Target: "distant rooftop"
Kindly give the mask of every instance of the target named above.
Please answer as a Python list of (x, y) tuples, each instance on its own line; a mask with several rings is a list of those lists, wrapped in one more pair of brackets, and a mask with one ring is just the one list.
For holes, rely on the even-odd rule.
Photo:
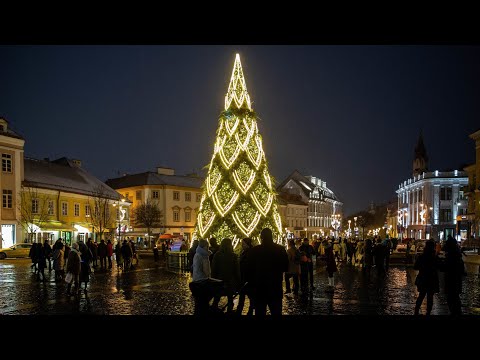
[(77, 161), (64, 157), (53, 161), (24, 158), (24, 186), (29, 186), (75, 193), (90, 196), (97, 196), (101, 191), (104, 197), (116, 200), (121, 199), (121, 195), (103, 182), (86, 171), (79, 166)]
[(156, 172), (146, 172), (142, 173), (127, 175), (118, 178), (108, 179), (105, 183), (114, 189), (121, 189), (135, 186), (154, 185), (170, 185), (174, 186), (196, 188), (200, 189), (204, 181), (203, 177), (193, 176), (167, 175)]

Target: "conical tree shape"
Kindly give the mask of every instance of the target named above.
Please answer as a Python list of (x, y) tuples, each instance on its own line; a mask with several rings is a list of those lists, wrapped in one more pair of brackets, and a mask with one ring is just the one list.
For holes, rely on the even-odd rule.
[(251, 106), (250, 98), (248, 94), (239, 55), (237, 54), (228, 91), (225, 98), (225, 109), (220, 115), (213, 155), (209, 167), (208, 173), (203, 186), (203, 192), (196, 224), (195, 237), (206, 239), (214, 237), (219, 241), (224, 238), (231, 238), (235, 248), (240, 239), (247, 237), (259, 239), (260, 231), (267, 226), (272, 230), (274, 237), (278, 242), (281, 238), (282, 229), (280, 216), (277, 209), (276, 195), (273, 187), (262, 145), (262, 140), (257, 128), (257, 117)]

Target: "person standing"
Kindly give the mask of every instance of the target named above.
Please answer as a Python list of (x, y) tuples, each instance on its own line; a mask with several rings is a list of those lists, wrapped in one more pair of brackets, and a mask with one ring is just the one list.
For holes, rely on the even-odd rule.
[(302, 255), (300, 265), (301, 268), (300, 279), (302, 294), (306, 294), (308, 290), (308, 282), (310, 282), (310, 289), (315, 290), (313, 282), (313, 262), (314, 250), (313, 246), (309, 244), (308, 238), (304, 238), (302, 244), (298, 249)]
[(52, 258), (52, 248), (50, 245), (48, 240), (45, 240), (44, 243), (44, 249), (45, 257), (48, 262), (49, 272), (51, 272), (52, 268), (52, 262), (51, 264)]
[(211, 270), (209, 258), (210, 253), (208, 249), (209, 247), (208, 241), (200, 238), (196, 252), (194, 256), (193, 262), (192, 281), (196, 281), (211, 278)]
[(261, 240), (261, 245), (252, 248), (249, 254), (248, 275), (252, 283), (252, 290), (255, 306), (255, 315), (259, 317), (265, 317), (267, 305), (272, 315), (277, 316), (282, 315), (283, 286), (283, 273), (288, 271), (288, 256), (283, 246), (273, 243), (273, 237), (271, 229), (265, 227), (261, 232), (260, 236)]
[(337, 267), (334, 252), (333, 247), (331, 243), (327, 243), (326, 247), (325, 248), (326, 264), (326, 268), (328, 275), (329, 288), (328, 291), (333, 293), (334, 289), (334, 274), (337, 270)]
[(81, 256), (79, 250), (79, 245), (77, 242), (72, 245), (72, 248), (69, 252), (67, 263), (67, 273), (71, 273), (73, 277), (72, 281), (67, 285), (67, 295), (70, 296), (71, 292), (72, 282), (75, 286), (75, 294), (80, 293), (80, 283), (81, 261)]
[(445, 291), (447, 295), (447, 302), (449, 309), (451, 315), (461, 315), (461, 305), (460, 294), (462, 291), (462, 277), (464, 273), (464, 265), (461, 252), (454, 238), (449, 235), (446, 241), (444, 251), (445, 249), (445, 264), (444, 268), (445, 274)]
[(288, 257), (288, 261), (289, 263), (287, 272), (285, 272), (285, 277), (286, 289), (285, 293), (291, 293), (291, 289), (290, 278), (293, 278), (293, 291), (294, 295), (298, 295), (299, 287), (300, 260), (300, 252), (295, 246), (295, 241), (293, 240), (289, 240), (287, 253)]
[[(46, 282), (45, 273), (44, 275), (44, 270), (46, 267), (46, 258), (44, 246), (40, 241), (37, 245), (36, 249), (37, 265), (38, 267), (37, 280), (40, 281)], [(40, 274), (42, 274), (42, 280), (40, 280)]]
[(435, 251), (435, 243), (431, 240), (427, 240), (423, 253), (419, 255), (414, 265), (414, 269), (419, 271), (416, 278), (415, 284), (417, 285), (417, 289), (419, 293), (416, 302), (414, 315), (419, 315), (419, 311), (425, 297), (427, 295), (427, 308), (426, 315), (430, 315), (433, 305), (433, 301), (434, 293), (439, 293), (439, 283), (438, 274), (437, 257)]
[[(192, 246), (189, 250), (187, 257), (188, 263), (188, 267), (190, 272), (193, 273), (193, 259), (195, 255), (197, 247), (198, 247), (199, 240), (195, 239), (193, 242)], [(158, 254), (158, 251), (157, 249), (157, 253)], [(155, 262), (157, 261), (156, 259)], [(159, 256), (157, 255), (157, 257)]]
[(97, 250), (97, 254), (100, 260), (100, 269), (105, 269), (106, 271), (106, 263), (107, 251), (107, 247), (104, 240), (102, 239), (99, 244)]
[(110, 239), (108, 239), (107, 244), (107, 250), (108, 268), (111, 269), (112, 267), (112, 263), (113, 249), (113, 245)]
[(93, 257), (91, 251), (83, 241), (84, 240), (80, 240), (78, 243), (80, 255), (81, 255), (81, 261), (80, 280), (79, 278), (80, 284), (83, 282), (85, 283), (85, 291), (87, 291), (87, 285), (89, 281), (89, 276), (91, 271), (90, 266)]
[(63, 245), (61, 242), (57, 242), (54, 247), (55, 247), (55, 249), (52, 254), (53, 261), (53, 265), (55, 272), (55, 281), (59, 281), (63, 279), (64, 275), (64, 267), (65, 263)]
[(249, 253), (252, 247), (252, 239), (248, 238), (244, 238), (242, 241), (242, 250), (239, 261), (240, 267), (240, 278), (241, 288), (239, 296), (239, 299), (236, 311), (237, 315), (241, 315), (243, 311), (246, 296), (248, 296), (250, 304), (247, 315), (253, 315), (254, 306), (254, 302), (253, 298), (251, 294), (251, 288), (250, 281), (248, 277), (248, 263)]

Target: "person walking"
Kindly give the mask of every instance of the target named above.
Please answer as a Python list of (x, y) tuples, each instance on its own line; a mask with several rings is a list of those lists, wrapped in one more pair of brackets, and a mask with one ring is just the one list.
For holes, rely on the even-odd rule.
[(419, 293), (416, 302), (414, 314), (419, 316), (419, 311), (425, 297), (427, 295), (427, 308), (426, 315), (430, 315), (433, 307), (433, 301), (434, 293), (439, 293), (439, 286), (438, 271), (437, 256), (435, 252), (435, 244), (433, 240), (429, 240), (425, 243), (425, 247), (422, 254), (418, 256), (417, 260), (415, 261), (414, 268), (415, 270), (419, 270), (415, 282)]
[(48, 240), (45, 240), (44, 243), (44, 250), (46, 261), (48, 261), (48, 265), (49, 271), (50, 273), (52, 270), (52, 248)]
[(90, 265), (91, 262), (93, 258), (93, 256), (90, 250), (87, 246), (83, 241), (83, 240), (78, 241), (79, 251), (81, 255), (81, 264), (80, 277), (79, 282), (80, 280), (80, 286), (83, 281), (85, 284), (85, 293), (87, 290), (87, 285), (89, 281), (89, 276), (91, 272)]
[(261, 232), (260, 236), (261, 240), (261, 245), (256, 246), (251, 249), (249, 254), (248, 271), (248, 275), (251, 280), (252, 286), (252, 290), (255, 306), (255, 316), (263, 318), (266, 314), (267, 305), (272, 316), (278, 316), (282, 314), (283, 287), (282, 288), (283, 278), (283, 273), (288, 271), (288, 256), (283, 246), (273, 243), (273, 235), (271, 229), (265, 227)]
[(123, 270), (123, 259), (120, 241), (117, 241), (116, 245), (115, 246), (115, 254), (117, 269), (117, 271)]
[[(44, 275), (44, 270), (46, 267), (46, 258), (44, 246), (40, 241), (37, 245), (36, 250), (37, 265), (38, 269), (37, 277), (37, 281), (41, 281), (46, 282), (45, 273)], [(42, 274), (42, 280), (40, 280), (40, 274)]]
[(97, 248), (97, 255), (100, 260), (100, 269), (105, 269), (106, 271), (106, 263), (107, 251), (107, 247), (104, 240), (102, 239), (100, 242), (100, 243)]

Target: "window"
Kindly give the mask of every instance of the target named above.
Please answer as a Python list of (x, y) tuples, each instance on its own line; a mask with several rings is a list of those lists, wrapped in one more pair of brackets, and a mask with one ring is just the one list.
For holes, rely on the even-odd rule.
[(180, 221), (179, 218), (179, 210), (174, 210), (173, 213), (173, 220), (174, 222), (178, 222)]
[(12, 171), (12, 155), (8, 154), (2, 154), (2, 171), (5, 172), (11, 173)]
[(451, 209), (441, 209), (440, 212), (440, 221), (445, 222), (451, 222), (452, 220), (452, 216)]
[(421, 202), (423, 201), (423, 192), (421, 188), (418, 193), (418, 201)]
[(173, 200), (178, 200), (176, 201), (180, 200), (180, 195), (178, 191), (174, 191), (173, 194)]
[(85, 206), (85, 215), (86, 217), (90, 217), (91, 213), (90, 215), (90, 206), (91, 205), (87, 204)]
[(201, 196), (202, 194), (201, 193), (197, 193), (196, 196), (196, 202), (200, 202), (201, 200)]
[(186, 192), (185, 195), (185, 201), (186, 201), (190, 202), (191, 200), (191, 194), (190, 192)]
[(152, 194), (152, 198), (155, 199), (159, 199), (159, 191), (153, 191)]
[(32, 199), (32, 213), (34, 214), (38, 214), (38, 206), (39, 204), (38, 199)]
[(52, 200), (48, 200), (48, 215), (54, 215), (54, 201)]
[(187, 210), (186, 212), (185, 210), (185, 220), (186, 222), (190, 222), (191, 220), (191, 211)]
[(62, 202), (62, 214), (63, 216), (67, 216), (68, 214), (68, 206), (67, 202)]
[(79, 215), (80, 210), (80, 206), (77, 202), (75, 205), (74, 203), (74, 216), (78, 217)]
[(142, 199), (141, 194), (142, 196), (141, 191), (142, 190), (138, 190), (137, 192), (136, 190), (136, 200), (140, 200)]
[(452, 188), (450, 187), (441, 187), (440, 190), (440, 199), (443, 200), (451, 200), (452, 198)]
[(3, 208), (12, 208), (12, 190), (3, 190), (3, 194), (2, 199)]

